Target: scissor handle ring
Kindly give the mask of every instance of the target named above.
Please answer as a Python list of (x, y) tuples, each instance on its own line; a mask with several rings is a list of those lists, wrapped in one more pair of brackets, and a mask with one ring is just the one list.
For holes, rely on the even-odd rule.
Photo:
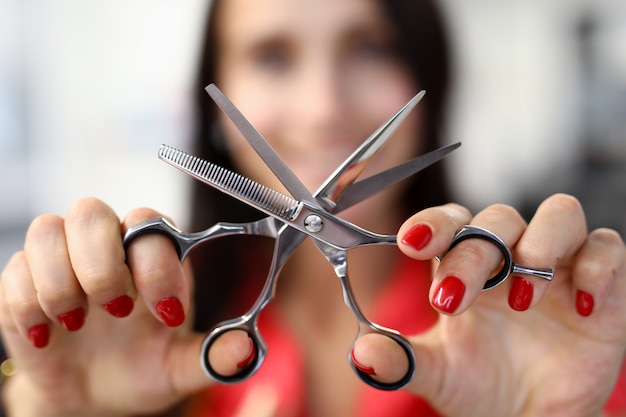
[(455, 235), (448, 250), (449, 251), (462, 241), (474, 238), (486, 240), (495, 245), (501, 252), (503, 259), (503, 265), (499, 272), (485, 282), (483, 290), (489, 290), (499, 285), (506, 280), (513, 270), (514, 266), (511, 251), (500, 237), (485, 229), (476, 226), (466, 225)]
[[(267, 346), (256, 328), (249, 325), (249, 319), (243, 318), (239, 318), (220, 323), (206, 336), (201, 347), (201, 352), (200, 356), (202, 368), (209, 377), (218, 382), (226, 384), (234, 384), (246, 380), (258, 371), (265, 359), (267, 352)], [(230, 331), (236, 330), (244, 331), (248, 336), (252, 342), (255, 357), (238, 372), (231, 376), (227, 376), (220, 374), (211, 366), (208, 354), (214, 342), (221, 336)]]
[(173, 242), (178, 256), (181, 261), (185, 258), (192, 244), (184, 244), (181, 242), (183, 235), (181, 231), (163, 217), (156, 217), (138, 224), (128, 229), (124, 236), (123, 244), (126, 251), (131, 242), (138, 237), (148, 233), (157, 233), (168, 237)]
[(400, 389), (407, 385), (412, 379), (415, 373), (416, 365), (414, 352), (410, 344), (402, 335), (387, 331), (383, 331), (379, 329), (375, 329), (375, 333), (383, 335), (390, 338), (400, 345), (402, 349), (403, 349), (408, 360), (408, 369), (405, 375), (401, 379), (396, 382), (390, 383), (385, 383), (378, 381), (371, 375), (357, 368), (352, 359), (352, 353), (353, 345), (348, 356), (348, 360), (354, 371), (361, 380), (372, 387), (380, 390), (391, 391)]

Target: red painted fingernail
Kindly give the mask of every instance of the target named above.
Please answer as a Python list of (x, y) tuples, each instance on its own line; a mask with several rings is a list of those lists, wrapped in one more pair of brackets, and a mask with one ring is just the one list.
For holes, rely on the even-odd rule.
[(128, 316), (132, 312), (134, 305), (133, 301), (128, 295), (123, 295), (103, 305), (104, 308), (113, 316), (122, 318)]
[(462, 300), (465, 290), (465, 286), (461, 280), (454, 276), (448, 276), (442, 281), (431, 300), (433, 306), (440, 310), (450, 314), (456, 311)]
[(517, 311), (524, 311), (529, 308), (533, 297), (533, 286), (531, 282), (523, 277), (516, 276), (512, 278), (512, 284), (508, 299), (508, 302), (511, 308)]
[(73, 332), (79, 330), (83, 326), (85, 318), (85, 313), (84, 308), (80, 307), (73, 310), (62, 314), (58, 316), (60, 322), (66, 330)]
[(238, 363), (237, 364), (237, 368), (241, 369), (246, 367), (252, 363), (256, 355), (256, 351), (254, 343), (252, 339), (249, 339), (250, 346), (250, 350), (248, 355), (243, 360)]
[(423, 249), (430, 241), (432, 237), (432, 229), (428, 225), (424, 224), (417, 224), (410, 229), (404, 236), (401, 241), (402, 243), (412, 247), (417, 250)]
[(176, 327), (182, 324), (185, 318), (185, 314), (181, 302), (175, 297), (166, 297), (159, 301), (156, 306), (157, 311), (160, 316), (167, 325), (171, 327)]
[(592, 295), (584, 291), (578, 289), (576, 296), (576, 307), (577, 311), (581, 316), (585, 317), (589, 316), (592, 312), (594, 307), (594, 299)]
[(28, 329), (28, 337), (32, 344), (37, 348), (42, 348), (48, 345), (50, 333), (49, 326), (46, 324), (38, 324)]
[(375, 376), (376, 374), (373, 368), (371, 367), (367, 367), (359, 363), (356, 359), (354, 354), (354, 350), (352, 350), (351, 353), (351, 359), (354, 365), (359, 371), (363, 372), (368, 375)]

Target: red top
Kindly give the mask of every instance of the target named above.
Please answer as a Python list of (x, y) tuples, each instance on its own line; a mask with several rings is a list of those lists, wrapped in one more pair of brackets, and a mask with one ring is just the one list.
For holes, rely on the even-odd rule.
[[(307, 417), (306, 381), (302, 376), (306, 374), (298, 342), (288, 331), (270, 304), (260, 318), (259, 327), (268, 346), (268, 354), (265, 362), (254, 376), (244, 382), (232, 385), (217, 385), (207, 390), (192, 401), (184, 415), (188, 417), (231, 417), (240, 415), (241, 410), (249, 407), (254, 411), (249, 415), (265, 415), (259, 408), (270, 402), (280, 416)], [(415, 261), (405, 256), (393, 279), (378, 299), (370, 316), (372, 321), (410, 335), (425, 331), (436, 322), (438, 314), (431, 307), (427, 296), (430, 284), (431, 266), (429, 261)], [(362, 383), (353, 414), (360, 417), (405, 416), (435, 417), (440, 416), (424, 400), (405, 391), (380, 391)], [(613, 394), (605, 408), (606, 412), (626, 411), (626, 367), (623, 368)]]

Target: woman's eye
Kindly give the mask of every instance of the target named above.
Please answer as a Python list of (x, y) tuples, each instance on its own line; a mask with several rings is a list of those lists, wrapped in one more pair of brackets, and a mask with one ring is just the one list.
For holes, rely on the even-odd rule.
[(282, 48), (264, 48), (256, 51), (254, 59), (255, 63), (262, 68), (268, 69), (276, 71), (279, 70), (283, 70), (287, 68), (289, 64), (289, 54)]
[(363, 59), (387, 59), (393, 57), (393, 48), (386, 42), (381, 41), (365, 40), (357, 42), (353, 45), (353, 52), (359, 57)]

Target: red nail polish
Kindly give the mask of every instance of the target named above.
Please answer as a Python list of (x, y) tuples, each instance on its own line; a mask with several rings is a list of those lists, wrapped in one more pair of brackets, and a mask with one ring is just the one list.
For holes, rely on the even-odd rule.
[(412, 247), (417, 250), (423, 249), (430, 241), (432, 237), (432, 229), (428, 225), (424, 224), (417, 224), (410, 229), (404, 236), (401, 241), (402, 243)]
[(156, 306), (157, 311), (160, 316), (167, 325), (171, 327), (176, 327), (182, 324), (185, 318), (185, 314), (181, 302), (175, 297), (166, 297), (159, 301)]
[(113, 316), (122, 318), (128, 316), (132, 312), (134, 305), (133, 301), (128, 295), (123, 295), (103, 305), (104, 308)]
[(254, 343), (252, 339), (249, 339), (250, 346), (250, 350), (248, 355), (243, 360), (238, 363), (237, 364), (237, 368), (240, 369), (244, 368), (251, 364), (256, 356), (256, 351)]
[(80, 307), (73, 310), (62, 314), (58, 316), (60, 322), (66, 330), (73, 332), (79, 330), (83, 326), (85, 318), (85, 313), (84, 308)]
[(576, 296), (576, 307), (577, 311), (581, 316), (585, 317), (589, 316), (592, 312), (594, 307), (594, 299), (592, 295), (584, 291), (578, 289)]
[(465, 286), (461, 280), (453, 276), (448, 276), (442, 281), (431, 300), (433, 306), (447, 313), (453, 313), (459, 306), (465, 292)]
[(531, 282), (523, 277), (516, 276), (512, 278), (512, 284), (508, 299), (508, 302), (511, 308), (517, 311), (524, 311), (529, 308), (533, 297), (533, 286)]
[(363, 372), (368, 375), (375, 376), (376, 374), (373, 368), (371, 367), (367, 367), (359, 363), (356, 359), (354, 354), (354, 350), (352, 350), (351, 353), (351, 359), (354, 365), (359, 371)]
[(28, 337), (32, 344), (37, 348), (43, 348), (48, 345), (50, 333), (49, 326), (45, 324), (39, 324), (32, 327), (28, 329)]

